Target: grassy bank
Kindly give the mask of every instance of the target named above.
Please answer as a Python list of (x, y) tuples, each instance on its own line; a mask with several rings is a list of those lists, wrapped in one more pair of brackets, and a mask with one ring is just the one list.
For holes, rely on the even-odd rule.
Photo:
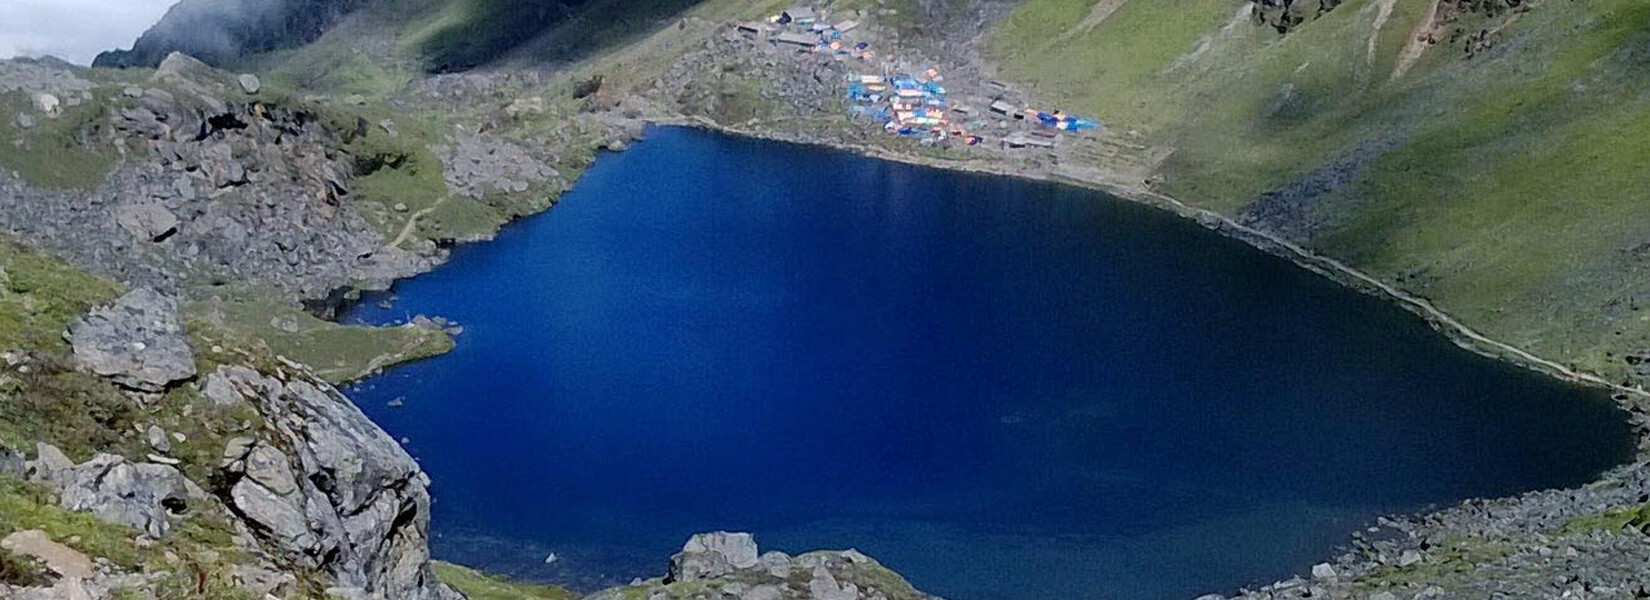
[[(1650, 209), (1641, 200), (1650, 175), (1636, 163), (1650, 152), (1650, 110), (1643, 50), (1650, 41), (1650, 5), (1630, 0), (1529, 3), (1529, 9), (1496, 16), (1465, 14), (1439, 30), (1439, 44), (1410, 44), (1432, 5), (1425, 0), (1354, 0), (1285, 36), (1246, 21), (1240, 1), (1202, 0), (1181, 3), (1111, 2), (1116, 11), (1098, 21), (1088, 18), (1099, 4), (1080, 0), (1029, 0), (990, 36), (990, 51), (1010, 78), (1070, 108), (1101, 115), (1115, 131), (1137, 130), (1176, 151), (1161, 168), (1161, 190), (1194, 205), (1249, 218), (1434, 302), (1472, 327), (1549, 358), (1619, 380), (1637, 377), (1623, 356), (1650, 346), (1650, 318), (1638, 314), (1638, 303), (1650, 297), (1643, 246), (1650, 237)], [(1468, 40), (1475, 32), (1494, 30), (1485, 44)]]

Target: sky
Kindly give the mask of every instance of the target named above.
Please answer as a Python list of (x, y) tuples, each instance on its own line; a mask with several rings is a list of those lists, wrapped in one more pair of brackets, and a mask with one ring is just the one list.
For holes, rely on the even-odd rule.
[(176, 0), (0, 0), (0, 58), (50, 55), (80, 64), (89, 64), (98, 52), (109, 49), (129, 47), (139, 35), (157, 21)]

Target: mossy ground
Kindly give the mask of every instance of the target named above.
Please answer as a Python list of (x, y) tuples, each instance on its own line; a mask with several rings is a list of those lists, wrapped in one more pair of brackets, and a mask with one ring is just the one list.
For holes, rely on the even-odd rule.
[(1559, 535), (1578, 535), (1597, 531), (1612, 532), (1620, 532), (1629, 528), (1650, 532), (1650, 503), (1636, 505), (1611, 509), (1595, 514), (1574, 518), (1559, 530)]
[(1405, 588), (1409, 586), (1454, 580), (1450, 575), (1473, 571), (1481, 566), (1503, 558), (1511, 552), (1505, 546), (1473, 540), (1451, 539), (1428, 551), (1424, 562), (1404, 567), (1393, 565), (1380, 565), (1358, 579), (1358, 586), (1369, 589)]
[[(58, 116), (48, 116), (36, 110), (30, 98), (22, 92), (0, 93), (0, 168), (14, 171), (29, 183), (49, 188), (89, 188), (101, 183), (116, 159), (112, 148), (99, 148), (86, 137), (102, 122), (107, 97), (74, 106), (65, 106)], [(18, 115), (26, 115), (34, 121), (33, 127), (25, 128), (18, 125)]]
[(295, 305), (272, 300), (244, 297), (237, 299), (192, 303), (188, 308), (195, 345), (209, 349), (215, 346), (254, 351), (272, 356), (283, 356), (311, 367), (317, 375), (333, 383), (343, 383), (357, 380), (387, 366), (443, 354), (451, 350), (454, 344), (452, 337), (441, 330), (409, 326), (387, 327), (350, 326), (316, 318)]
[(459, 565), (437, 561), (432, 563), (432, 567), (438, 580), (465, 594), (471, 600), (574, 600), (579, 596), (558, 586), (516, 582), (482, 573)]
[[(32, 453), (36, 441), (60, 447), (72, 460), (83, 461), (100, 452), (140, 459), (159, 450), (150, 447), (140, 431), (154, 424), (168, 432), (169, 449), (164, 453), (182, 462), (179, 468), (193, 480), (211, 487), (226, 439), (234, 435), (258, 435), (255, 426), (262, 418), (250, 404), (220, 406), (183, 385), (142, 403), (119, 391), (112, 383), (74, 368), (62, 333), (76, 316), (120, 293), (118, 286), (4, 239), (0, 242), (0, 349), (28, 354), (29, 360), (0, 371), (0, 446)], [(209, 506), (191, 506), (166, 538), (154, 544), (137, 542), (138, 532), (85, 514), (60, 509), (46, 488), (0, 476), (0, 537), (22, 530), (39, 529), (58, 542), (129, 572), (153, 574), (154, 580), (138, 589), (123, 590), (123, 598), (169, 599), (200, 598), (231, 600), (254, 598), (232, 582), (232, 566), (248, 558), (236, 546), (227, 517)], [(0, 555), (0, 576), (10, 583), (28, 583), (41, 573), (21, 556)], [(300, 598), (320, 598), (323, 587), (312, 573), (300, 571)], [(202, 369), (215, 368), (212, 356), (200, 356)]]

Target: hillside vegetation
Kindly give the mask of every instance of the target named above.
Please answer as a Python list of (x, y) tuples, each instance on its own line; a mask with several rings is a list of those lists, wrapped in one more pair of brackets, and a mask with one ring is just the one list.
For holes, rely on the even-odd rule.
[(1544, 356), (1620, 379), (1635, 375), (1626, 355), (1650, 346), (1650, 316), (1637, 312), (1650, 291), (1644, 263), (1650, 250), (1650, 171), (1642, 167), (1650, 142), (1650, 5), (1639, 0), (1527, 1), (1515, 9), (1502, 1), (1350, 0), (1285, 34), (1254, 24), (1248, 1), (1194, 0), (1170, 3), (1117, 0), (1028, 0), (988, 36), (988, 48), (1005, 76), (1073, 109), (1104, 116), (1114, 131), (1134, 131), (1175, 149), (1154, 180), (1161, 190), (1184, 201), (1221, 211), (1278, 232), (1423, 295), (1472, 326)]

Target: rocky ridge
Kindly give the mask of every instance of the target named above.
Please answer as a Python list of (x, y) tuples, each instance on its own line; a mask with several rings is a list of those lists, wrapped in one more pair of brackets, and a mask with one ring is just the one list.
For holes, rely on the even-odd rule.
[(714, 532), (694, 535), (670, 560), (667, 574), (663, 577), (608, 590), (589, 596), (585, 600), (629, 600), (633, 598), (652, 600), (702, 599), (709, 600), (940, 600), (917, 590), (902, 578), (873, 559), (855, 550), (812, 552), (795, 556), (775, 551), (760, 553), (753, 537), (747, 533)]
[[(460, 598), (430, 575), (428, 551), (429, 481), (408, 454), (333, 388), (298, 365), (282, 361), (262, 362), (244, 354), (246, 364), (222, 364), (203, 379), (196, 377), (194, 357), (182, 337), (175, 301), (153, 290), (140, 287), (77, 322), (69, 337), (84, 367), (127, 388), (125, 401), (140, 406), (158, 406), (155, 394), (171, 386), (192, 386), (216, 410), (256, 415), (230, 434), (217, 464), (190, 464), (172, 455), (173, 445), (189, 439), (151, 424), (143, 435), (153, 452), (139, 459), (102, 452), (78, 464), (53, 445), (37, 443), (32, 458), (0, 475), (23, 476), (50, 489), (56, 506), (130, 528), (139, 546), (160, 543), (199, 527), (201, 519), (226, 521), (234, 532), (229, 547), (204, 550), (220, 557), (234, 556), (231, 577), (240, 590), (279, 597), (306, 597), (293, 571), (324, 573), (328, 596), (366, 600), (436, 600)], [(101, 563), (94, 569), (66, 570), (39, 552), (34, 552), (57, 577), (43, 585), (10, 585), (0, 578), (0, 596), (26, 598), (106, 598), (117, 589), (146, 590), (160, 572)], [(76, 563), (90, 560), (53, 547), (60, 539), (35, 543)]]

